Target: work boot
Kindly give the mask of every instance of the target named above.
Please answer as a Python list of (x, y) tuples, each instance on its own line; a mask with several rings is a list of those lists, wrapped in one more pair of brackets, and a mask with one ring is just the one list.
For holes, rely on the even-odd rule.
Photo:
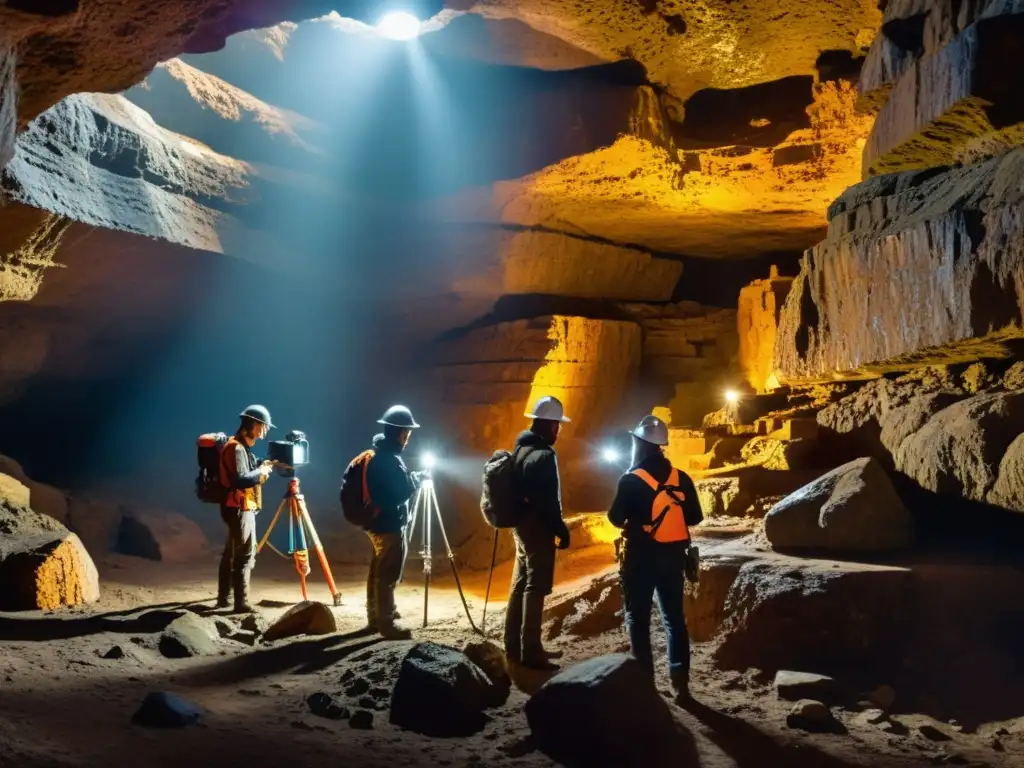
[(233, 575), (234, 589), (234, 606), (233, 613), (239, 614), (244, 613), (253, 613), (254, 609), (249, 602), (249, 575), (246, 570), (241, 573), (237, 573)]
[(685, 702), (691, 700), (688, 684), (688, 671), (670, 672), (671, 683), (676, 702)]
[(230, 601), (228, 597), (218, 597), (214, 607), (216, 609), (228, 609), (231, 605)]

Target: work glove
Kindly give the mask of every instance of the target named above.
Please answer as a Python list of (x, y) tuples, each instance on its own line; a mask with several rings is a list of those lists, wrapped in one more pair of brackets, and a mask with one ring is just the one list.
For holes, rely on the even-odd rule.
[(556, 532), (557, 544), (557, 548), (563, 550), (568, 549), (570, 545), (570, 533), (563, 520), (559, 522), (560, 527)]

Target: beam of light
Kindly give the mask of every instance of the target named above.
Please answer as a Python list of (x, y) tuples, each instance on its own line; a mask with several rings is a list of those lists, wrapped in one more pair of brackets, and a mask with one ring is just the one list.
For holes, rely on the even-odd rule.
[(620, 456), (618, 450), (612, 447), (604, 447), (601, 452), (601, 456), (603, 461), (610, 464), (615, 464), (619, 462)]
[(730, 389), (725, 391), (724, 396), (726, 402), (731, 405), (737, 403), (739, 400), (739, 393), (734, 390)]
[(421, 21), (411, 13), (404, 11), (393, 11), (386, 14), (378, 21), (376, 28), (379, 34), (390, 39), (404, 41), (413, 39), (419, 36), (422, 26)]
[(423, 453), (421, 456), (421, 463), (424, 469), (431, 470), (437, 466), (437, 456), (433, 453), (428, 451)]

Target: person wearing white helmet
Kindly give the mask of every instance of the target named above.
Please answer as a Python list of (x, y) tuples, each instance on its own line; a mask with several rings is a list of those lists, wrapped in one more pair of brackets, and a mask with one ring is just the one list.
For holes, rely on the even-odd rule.
[(256, 559), (256, 539), (255, 518), (262, 506), (262, 487), (274, 469), (271, 461), (259, 462), (251, 450), (257, 441), (266, 437), (273, 426), (268, 408), (255, 404), (247, 407), (239, 414), (241, 422), (238, 431), (222, 447), (219, 460), (220, 480), (225, 490), (221, 510), (221, 517), (229, 531), (220, 563), (217, 608), (230, 607), (230, 594), (234, 592), (234, 612), (247, 613), (253, 610), (249, 602), (250, 575)]
[(565, 417), (563, 406), (557, 398), (547, 396), (539, 399), (525, 416), (533, 420), (531, 427), (518, 436), (513, 454), (523, 498), (523, 508), (519, 523), (514, 529), (516, 556), (506, 617), (504, 640), (506, 655), (510, 662), (532, 669), (551, 670), (558, 668), (550, 660), (542, 645), (541, 634), (542, 617), (545, 597), (553, 590), (556, 540), (559, 550), (569, 547), (569, 532), (562, 518), (560, 480), (554, 447), (562, 424), (571, 421)]
[(691, 539), (689, 529), (704, 520), (694, 483), (688, 475), (672, 466), (662, 450), (669, 443), (667, 425), (655, 416), (647, 415), (632, 432), (631, 467), (619, 480), (615, 497), (608, 513), (609, 522), (623, 530), (625, 545), (620, 564), (620, 581), (623, 592), (625, 622), (633, 656), (654, 674), (650, 627), (653, 598), (657, 596), (667, 640), (670, 681), (679, 699), (688, 698), (690, 648), (683, 610), (684, 576)]

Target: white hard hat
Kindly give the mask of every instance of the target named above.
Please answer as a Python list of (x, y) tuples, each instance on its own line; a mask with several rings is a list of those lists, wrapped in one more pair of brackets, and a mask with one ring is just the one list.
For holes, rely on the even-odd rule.
[(539, 399), (534, 405), (531, 411), (524, 414), (527, 418), (555, 421), (568, 424), (571, 420), (564, 415), (564, 411), (562, 403), (556, 398), (551, 396), (546, 396)]
[(640, 439), (653, 444), (661, 446), (668, 445), (669, 442), (667, 425), (660, 419), (652, 415), (648, 415), (643, 418), (635, 429), (630, 434)]

